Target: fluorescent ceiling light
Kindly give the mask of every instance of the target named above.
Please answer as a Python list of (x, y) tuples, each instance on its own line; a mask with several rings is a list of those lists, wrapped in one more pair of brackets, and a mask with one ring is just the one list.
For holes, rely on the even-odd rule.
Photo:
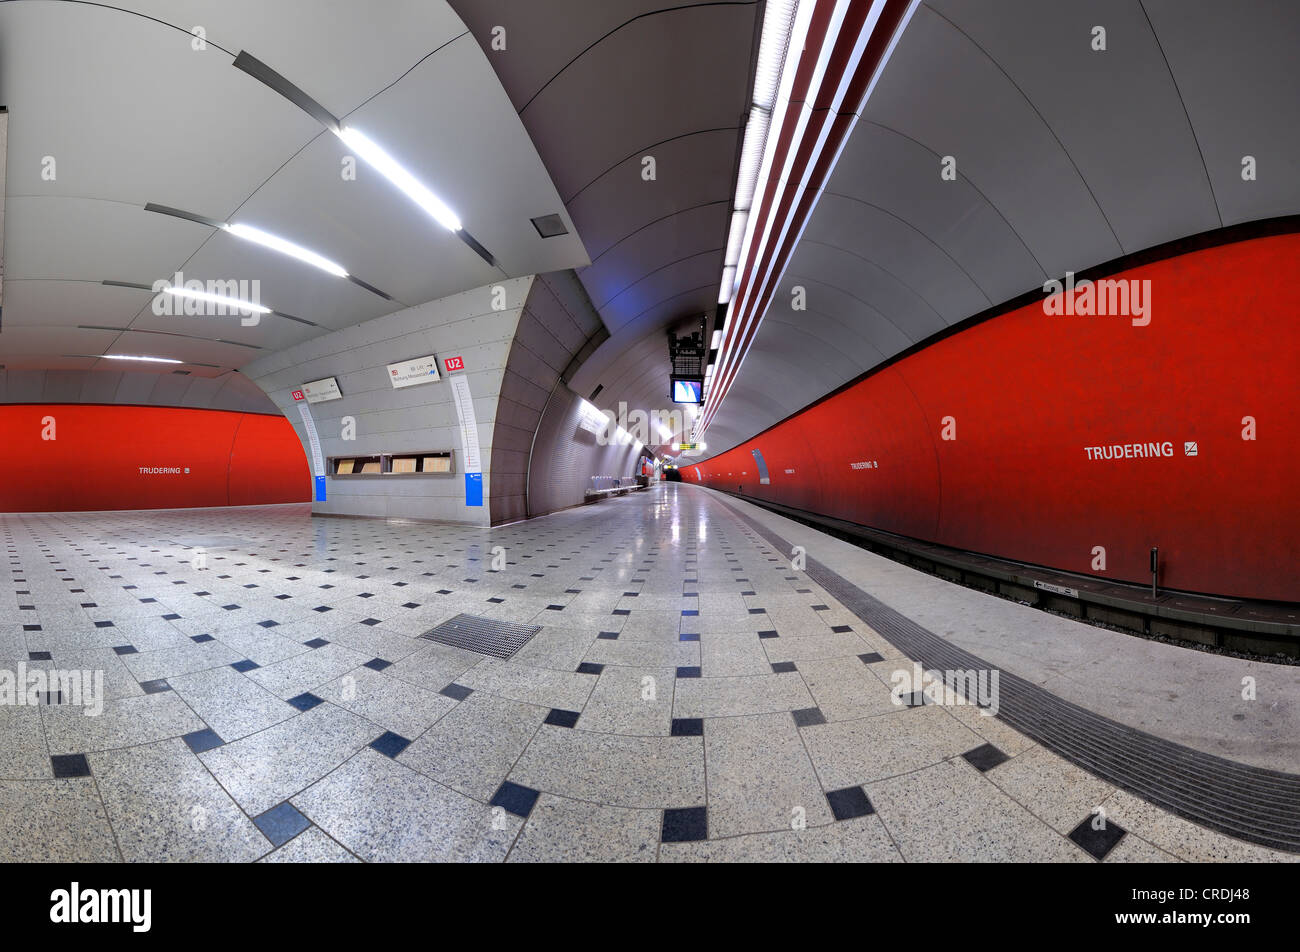
[(662, 424), (658, 424), (658, 431), (660, 436), (666, 440), (671, 440), (672, 436), (672, 431), (670, 430)]
[(461, 231), (462, 224), (453, 211), (383, 149), (355, 128), (341, 127), (337, 133), (340, 139), (442, 225), (452, 231)]
[(223, 224), (223, 229), (236, 236), (262, 245), (297, 259), (340, 277), (348, 277), (348, 272), (338, 264), (292, 242), (251, 226), (240, 224)]
[(718, 304), (728, 304), (731, 300), (735, 288), (737, 268), (734, 264), (724, 268), (723, 277), (720, 288)]
[(710, 349), (716, 349), (720, 347), (723, 339), (723, 332), (720, 328), (713, 332)]
[(253, 313), (264, 314), (271, 313), (271, 309), (258, 304), (200, 290), (169, 286), (162, 289), (163, 292), (177, 296), (202, 300), (221, 305), (234, 309), (246, 310)]
[(173, 364), (181, 364), (183, 361), (175, 359), (147, 356), (121, 355), (110, 355), (106, 354), (101, 356), (105, 359), (137, 361)]

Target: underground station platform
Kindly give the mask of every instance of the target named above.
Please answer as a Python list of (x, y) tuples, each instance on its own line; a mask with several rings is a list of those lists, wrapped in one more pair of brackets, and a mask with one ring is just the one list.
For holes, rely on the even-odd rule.
[[(18, 872), (4, 911), (39, 932), (183, 935), (200, 894), (349, 891), (353, 909), (388, 908), (413, 885), (400, 864), (502, 864), (488, 889), (435, 867), (417, 888), (487, 912), (520, 863), (658, 877), (656, 864), (764, 866), (761, 889), (796, 864), (805, 877), (860, 863), (864, 889), (916, 922), (940, 890), (957, 915), (988, 915), (965, 864), (994, 864), (998, 894), (1021, 897), (1029, 927), (1233, 933), (1284, 920), (1290, 905), (1268, 865), (1300, 860), (1300, 326), (1291, 289), (1300, 278), (1300, 7), (1284, 0), (373, 0), (13, 1), (0, 4), (0, 861)], [(266, 905), (264, 934), (345, 936), (319, 915), (300, 934)]]

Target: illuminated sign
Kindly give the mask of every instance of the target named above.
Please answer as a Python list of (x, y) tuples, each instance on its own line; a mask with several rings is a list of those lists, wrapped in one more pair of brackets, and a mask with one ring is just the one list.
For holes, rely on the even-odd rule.
[(680, 404), (700, 404), (703, 400), (703, 377), (680, 377), (674, 376), (669, 378), (671, 383), (671, 401)]

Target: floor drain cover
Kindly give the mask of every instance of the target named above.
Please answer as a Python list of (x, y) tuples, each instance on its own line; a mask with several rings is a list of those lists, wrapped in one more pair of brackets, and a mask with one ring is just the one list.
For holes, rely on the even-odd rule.
[(523, 625), (461, 613), (421, 636), (424, 639), (504, 659), (508, 659), (541, 630), (541, 626)]

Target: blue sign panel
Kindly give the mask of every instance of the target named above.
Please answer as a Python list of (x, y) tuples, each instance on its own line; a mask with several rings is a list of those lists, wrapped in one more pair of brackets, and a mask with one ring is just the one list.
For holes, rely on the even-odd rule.
[(324, 475), (314, 476), (315, 492), (315, 501), (326, 501), (326, 478)]
[(482, 473), (464, 473), (465, 485), (466, 505), (472, 507), (481, 507), (483, 503), (483, 494)]

